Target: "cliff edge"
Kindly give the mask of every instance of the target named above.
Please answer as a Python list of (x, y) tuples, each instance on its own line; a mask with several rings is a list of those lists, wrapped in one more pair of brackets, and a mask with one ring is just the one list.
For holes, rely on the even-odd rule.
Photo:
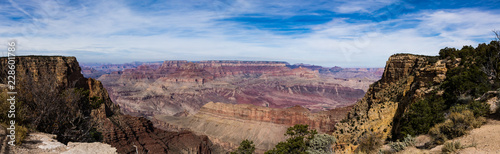
[[(112, 102), (107, 92), (103, 87), (101, 82), (91, 78), (84, 78), (78, 63), (75, 57), (51, 56), (21, 56), (15, 58), (16, 64), (16, 78), (18, 90), (31, 95), (21, 96), (17, 97), (30, 97), (22, 104), (33, 104), (33, 107), (23, 106), (19, 109), (40, 117), (54, 115), (52, 114), (37, 114), (41, 107), (46, 106), (50, 106), (52, 104), (44, 104), (41, 98), (52, 99), (58, 101), (68, 101), (70, 94), (64, 93), (69, 89), (77, 89), (76, 92), (83, 91), (82, 94), (87, 100), (79, 100), (74, 104), (67, 104), (66, 106), (74, 105), (76, 107), (66, 107), (73, 110), (67, 110), (64, 107), (59, 110), (51, 110), (55, 113), (64, 113), (68, 115), (76, 115), (73, 117), (68, 117), (77, 119), (79, 124), (85, 124), (72, 127), (61, 126), (66, 124), (54, 119), (37, 123), (42, 124), (52, 123), (55, 126), (45, 126), (37, 125), (36, 130), (43, 132), (47, 130), (58, 135), (58, 140), (78, 142), (85, 133), (94, 129), (102, 136), (102, 141), (116, 147), (118, 153), (136, 153), (136, 148), (138, 152), (161, 153), (212, 153), (212, 144), (208, 137), (196, 135), (189, 131), (175, 132), (171, 132), (165, 131), (155, 128), (151, 122), (145, 118), (141, 118), (124, 115), (119, 111), (119, 107)], [(8, 60), (5, 56), (0, 59), (0, 76), (7, 76), (7, 66)], [(61, 92), (56, 94), (51, 94), (52, 91)], [(8, 82), (3, 79), (1, 83), (5, 84)], [(49, 87), (49, 89), (41, 89), (41, 87)], [(64, 97), (64, 99), (57, 99), (60, 97)], [(38, 121), (28, 121), (33, 123)]]
[(444, 60), (438, 60), (438, 57), (414, 55), (410, 54), (397, 54), (390, 57), (386, 64), (382, 78), (378, 81), (372, 84), (363, 98), (355, 104), (352, 110), (348, 113), (347, 117), (335, 126), (336, 130), (334, 134), (338, 140), (337, 142), (338, 148), (342, 149), (348, 152), (354, 151), (358, 145), (360, 137), (369, 133), (380, 134), (383, 140), (390, 138), (398, 129), (402, 115), (412, 102), (417, 101), (428, 94), (432, 91), (438, 88), (439, 84), (445, 80), (448, 69), (446, 65), (454, 65), (458, 61)]

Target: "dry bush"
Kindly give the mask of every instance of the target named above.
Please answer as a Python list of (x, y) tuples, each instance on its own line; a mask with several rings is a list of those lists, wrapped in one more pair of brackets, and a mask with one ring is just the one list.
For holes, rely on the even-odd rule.
[(373, 132), (368, 132), (370, 133), (367, 133), (359, 139), (359, 145), (357, 149), (356, 148), (356, 152), (361, 153), (374, 153), (378, 152), (378, 151), (383, 144), (384, 143), (382, 139), (382, 134)]
[(18, 145), (19, 145), (23, 142), (27, 135), (28, 131), (29, 130), (25, 127), (20, 125), (16, 125), (15, 128), (15, 132), (16, 132), (15, 136), (16, 140), (15, 144)]
[(405, 150), (407, 147), (411, 147), (415, 146), (416, 142), (416, 138), (408, 134), (403, 140), (404, 141), (390, 142), (389, 146), (392, 147), (390, 148), (397, 152)]
[(446, 142), (442, 148), (442, 153), (448, 154), (449, 153), (454, 153), (461, 149), (466, 148), (458, 141), (454, 141), (456, 142)]
[(429, 134), (433, 139), (435, 144), (442, 144), (448, 140), (451, 139), (462, 136), (467, 134), (469, 130), (480, 127), (482, 125), (486, 122), (486, 118), (482, 117), (475, 118), (473, 113), (469, 110), (465, 110), (461, 112), (452, 112), (449, 117), (445, 122), (437, 124), (429, 130)]
[(18, 88), (18, 95), (24, 97), (19, 97), (18, 101), (23, 105), (19, 109), (21, 113), (27, 113), (19, 117), (20, 124), (24, 125), (31, 129), (47, 133), (56, 134), (58, 140), (64, 143), (71, 141), (94, 141), (89, 133), (92, 127), (90, 124), (90, 116), (91, 108), (89, 104), (88, 91), (72, 87), (63, 87), (57, 84), (58, 82), (55, 75), (47, 76), (33, 75), (28, 73), (19, 81)]

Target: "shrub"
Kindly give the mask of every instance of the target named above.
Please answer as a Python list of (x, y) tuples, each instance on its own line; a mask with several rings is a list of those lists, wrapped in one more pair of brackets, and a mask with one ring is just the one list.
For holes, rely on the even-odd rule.
[(409, 111), (404, 114), (401, 120), (401, 128), (399, 134), (395, 134), (394, 136), (401, 139), (408, 135), (415, 136), (420, 134), (424, 134), (428, 133), (429, 129), (433, 127), (436, 124), (444, 121), (445, 102), (442, 98), (437, 96), (435, 94), (425, 99), (419, 101), (410, 105)]
[(92, 109), (98, 109), (101, 105), (102, 103), (103, 105), (104, 100), (99, 97), (91, 97), (90, 100), (90, 105)]
[(367, 133), (359, 139), (359, 145), (357, 149), (356, 150), (357, 152), (366, 153), (374, 153), (383, 145), (382, 134), (377, 133), (373, 132), (368, 132), (370, 133)]
[(482, 117), (487, 116), (490, 112), (490, 105), (485, 102), (474, 101), (470, 103), (467, 106), (473, 113), (475, 117)]
[(309, 140), (309, 144), (307, 149), (306, 152), (310, 154), (319, 154), (332, 153), (331, 148), (332, 142), (333, 144), (336, 140), (336, 138), (330, 135), (326, 134), (315, 134), (313, 139)]
[(298, 124), (296, 125), (288, 128), (286, 134), (285, 132), (285, 136), (289, 136), (289, 138), (284, 142), (280, 142), (271, 150), (265, 152), (265, 154), (286, 154), (290, 153), (299, 154), (305, 154), (308, 147), (307, 145), (309, 141), (313, 139), (317, 132), (316, 130), (308, 130), (308, 125), (304, 125)]
[(433, 57), (428, 57), (428, 62), (432, 64), (436, 63), (439, 59), (439, 57), (435, 56), (431, 56)]
[(442, 153), (448, 154), (449, 153), (454, 153), (461, 149), (465, 148), (464, 147), (459, 141), (454, 141), (456, 142), (446, 142), (442, 148)]
[(434, 139), (434, 143), (438, 144), (442, 144), (448, 140), (449, 139), (451, 139), (462, 136), (468, 133), (468, 131), (474, 128), (478, 128), (479, 127), (486, 122), (486, 118), (482, 117), (475, 118), (473, 114), (470, 110), (465, 110), (461, 112), (453, 112), (449, 115), (449, 119), (442, 123), (440, 123), (436, 125), (432, 128), (430, 129), (429, 134)]
[(251, 141), (247, 139), (246, 139), (242, 141), (236, 151), (231, 152), (231, 154), (252, 154), (255, 150), (255, 146), (253, 142), (254, 141)]
[(391, 148), (397, 152), (402, 151), (408, 147), (410, 147), (415, 146), (416, 142), (415, 138), (408, 134), (403, 140), (404, 141), (391, 142), (389, 145)]
[(102, 133), (98, 131), (94, 128), (92, 128), (89, 133), (89, 134), (93, 141), (97, 141), (99, 142), (103, 140), (103, 138)]
[(28, 131), (28, 129), (26, 127), (19, 125), (16, 124), (15, 129), (16, 134), (15, 135), (16, 140), (15, 144), (18, 145), (20, 145), (27, 135)]

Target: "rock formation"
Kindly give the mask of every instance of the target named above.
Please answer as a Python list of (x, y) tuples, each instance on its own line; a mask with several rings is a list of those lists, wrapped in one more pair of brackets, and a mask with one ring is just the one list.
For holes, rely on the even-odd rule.
[(364, 94), (363, 88), (367, 88), (372, 80), (362, 80), (336, 79), (328, 77), (322, 77), (317, 70), (313, 70), (303, 67), (289, 68), (287, 63), (279, 62), (251, 61), (201, 61), (197, 62), (179, 61), (165, 61), (161, 66), (153, 65), (142, 65), (132, 69), (128, 69), (104, 75), (99, 78), (109, 92), (113, 101), (121, 106), (122, 112), (137, 116), (149, 116), (161, 114), (172, 115), (186, 111), (192, 114), (196, 113), (203, 105), (209, 102), (222, 102), (232, 104), (248, 104), (276, 108), (285, 108), (299, 105), (316, 112), (351, 105)]
[(386, 65), (382, 78), (378, 81), (371, 85), (364, 97), (356, 103), (345, 119), (340, 123), (335, 124), (336, 130), (334, 134), (338, 139), (337, 144), (347, 152), (352, 152), (356, 147), (358, 143), (358, 139), (363, 135), (370, 133), (382, 134), (383, 139), (390, 138), (392, 133), (398, 130), (401, 116), (407, 109), (410, 104), (415, 102), (438, 87), (439, 83), (443, 82), (446, 76), (447, 69), (446, 65), (455, 65), (458, 61), (437, 60), (437, 57), (413, 55), (409, 54), (397, 54), (390, 57)]
[(277, 143), (286, 139), (284, 135), (287, 128), (296, 124), (305, 124), (309, 125), (311, 129), (315, 129), (320, 132), (327, 133), (333, 132), (335, 123), (344, 117), (351, 107), (340, 108), (316, 113), (311, 113), (308, 109), (298, 106), (282, 109), (264, 107), (247, 104), (235, 104), (215, 103), (211, 102), (206, 104), (194, 115), (186, 117), (180, 117), (160, 115), (155, 116), (152, 121), (158, 128), (162, 128), (168, 130), (191, 130), (199, 134), (203, 134), (209, 136), (210, 140), (223, 146), (229, 150), (236, 148), (242, 140), (247, 139), (253, 140), (258, 150), (263, 151), (273, 148)]
[[(45, 76), (55, 78), (54, 82), (62, 89), (70, 87), (75, 88), (81, 88), (90, 92), (88, 98), (101, 98), (102, 100), (100, 107), (91, 110), (90, 117), (90, 125), (102, 133), (103, 141), (115, 147), (119, 153), (136, 153), (136, 145), (138, 152), (161, 153), (209, 153), (214, 152), (211, 141), (205, 136), (198, 136), (188, 131), (176, 132), (169, 132), (155, 128), (149, 120), (142, 118), (127, 116), (119, 112), (119, 107), (112, 102), (109, 98), (108, 93), (103, 87), (100, 81), (90, 78), (84, 78), (75, 57), (47, 56), (24, 56), (20, 57), (16, 57), (16, 80), (20, 83), (28, 78), (33, 79), (34, 83), (29, 83), (33, 85), (17, 85), (20, 86), (33, 86), (37, 84), (53, 84), (51, 83), (38, 83)], [(1, 76), (6, 76), (7, 58), (0, 58)], [(6, 80), (1, 82), (5, 84)]]

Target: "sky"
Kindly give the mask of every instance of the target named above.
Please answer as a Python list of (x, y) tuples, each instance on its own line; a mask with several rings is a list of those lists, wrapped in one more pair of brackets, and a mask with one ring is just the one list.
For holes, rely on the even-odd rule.
[(500, 30), (500, 3), (496, 0), (464, 0), (446, 1), (424, 0), (278, 0), (169, 0), (165, 1), (147, 0), (136, 1), (118, 0), (43, 0), (0, 0), (0, 41), (4, 49), (2, 56), (6, 55), (8, 41), (17, 40), (17, 55), (52, 55), (75, 56), (80, 63), (121, 63), (141, 61), (186, 60), (190, 61), (209, 60), (242, 60), (285, 61), (292, 64), (299, 63), (319, 65), (327, 67), (339, 66), (344, 67), (384, 67), (388, 57), (396, 53), (409, 53), (427, 55), (437, 55), (440, 49), (447, 47), (460, 48), (465, 45), (476, 46), (480, 43), (488, 43), (494, 39), (493, 30)]

